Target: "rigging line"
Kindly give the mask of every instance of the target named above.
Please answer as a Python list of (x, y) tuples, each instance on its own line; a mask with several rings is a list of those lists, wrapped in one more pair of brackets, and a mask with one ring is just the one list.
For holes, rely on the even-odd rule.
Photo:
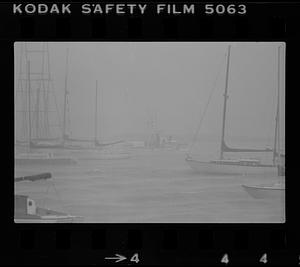
[(63, 201), (62, 202), (61, 195), (60, 196), (59, 192), (56, 187), (54, 181), (51, 181), (52, 184), (56, 195), (58, 199), (58, 203), (61, 207), (63, 212), (64, 208)]
[[(50, 186), (48, 182), (47, 184), (46, 191), (44, 195), (46, 198), (48, 195)], [(45, 203), (46, 201), (44, 197), (42, 200), (41, 207), (44, 208), (45, 208)]]
[[(212, 90), (211, 88), (210, 94), (208, 98), (208, 100), (206, 104), (200, 120), (195, 133), (193, 137), (192, 142), (189, 149), (188, 154), (190, 154), (195, 143), (200, 130), (207, 110), (213, 94), (216, 88), (216, 86), (218, 79), (219, 78), (222, 67), (226, 58), (226, 55), (225, 55), (219, 66), (219, 69), (217, 73), (216, 78), (213, 83)], [(201, 115), (201, 110), (200, 113)]]

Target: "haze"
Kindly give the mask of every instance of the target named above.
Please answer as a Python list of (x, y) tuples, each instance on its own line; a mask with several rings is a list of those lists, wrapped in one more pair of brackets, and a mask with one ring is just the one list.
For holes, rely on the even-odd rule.
[[(66, 73), (66, 52), (69, 48), (69, 58), (67, 87), (69, 91), (70, 127), (73, 136), (93, 139), (94, 129), (95, 97), (96, 79), (98, 83), (98, 132), (103, 140), (112, 140), (116, 137), (125, 137), (132, 139), (146, 135), (150, 131), (149, 121), (155, 121), (155, 129), (164, 135), (185, 136), (191, 137), (195, 132), (203, 113), (211, 91), (215, 88), (201, 128), (201, 133), (207, 135), (220, 135), (226, 67), (226, 55), (229, 43), (171, 42), (74, 42), (70, 43), (58, 42), (49, 42), (50, 70), (58, 103), (60, 116), (62, 117), (64, 84)], [(229, 96), (226, 135), (233, 136), (268, 139), (271, 143), (274, 135), (275, 115), (277, 96), (277, 50), (279, 45), (285, 47), (283, 43), (234, 43), (231, 50), (228, 92)], [(284, 124), (284, 55), (281, 55), (281, 81), (281, 120)], [(15, 78), (17, 81), (21, 42), (16, 42), (15, 47)], [(32, 48), (41, 47), (41, 43), (26, 43)], [(32, 68), (37, 70), (41, 67), (37, 63), (31, 62)]]

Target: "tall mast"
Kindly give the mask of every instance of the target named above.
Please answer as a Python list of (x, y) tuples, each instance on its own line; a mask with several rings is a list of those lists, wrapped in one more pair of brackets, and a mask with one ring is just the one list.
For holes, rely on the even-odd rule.
[(42, 53), (41, 68), (40, 79), (39, 81), (37, 90), (36, 95), (36, 106), (35, 110), (36, 116), (35, 114), (36, 119), (35, 126), (36, 130), (35, 131), (35, 137), (38, 139), (40, 136), (40, 100), (40, 96), (41, 88), (45, 74), (44, 76), (44, 54), (45, 46), (43, 43), (42, 49)]
[(280, 102), (279, 104), (280, 98), (280, 49), (281, 47), (279, 45), (278, 50), (278, 55), (277, 78), (277, 106), (276, 115), (275, 122), (276, 120), (275, 129), (274, 139), (273, 156), (273, 164), (275, 164), (277, 153), (278, 155), (279, 150), (279, 146), (278, 142), (279, 138), (279, 108)]
[(28, 113), (29, 129), (29, 150), (30, 148), (32, 135), (31, 137), (31, 94), (30, 90), (31, 92), (30, 75), (30, 62), (28, 59), (27, 64), (27, 70), (28, 86)]
[[(45, 58), (47, 66), (47, 75), (45, 78), (47, 79), (43, 79), (43, 86), (44, 110), (43, 114), (44, 118), (45, 137), (46, 136), (51, 136), (50, 128), (49, 115), (49, 92), (54, 90), (48, 90), (50, 89), (49, 86), (51, 81), (50, 62), (50, 56), (48, 43), (46, 41), (45, 46), (43, 49), (45, 48)], [(54, 92), (51, 93), (54, 95)]]
[(40, 137), (39, 130), (40, 126), (39, 125), (40, 118), (39, 120), (40, 106), (40, 101), (39, 103), (40, 97), (40, 88), (41, 87), (37, 88), (36, 99), (36, 106), (35, 113), (36, 117), (35, 126), (35, 137), (38, 139)]
[(94, 120), (95, 118), (95, 122), (94, 126), (95, 124), (94, 128), (95, 126), (94, 132), (95, 130), (94, 135), (94, 139), (96, 144), (97, 142), (97, 105), (98, 105), (97, 101), (98, 89), (97, 81), (96, 79), (96, 84), (95, 99), (95, 116)]
[(66, 112), (67, 105), (67, 101), (68, 93), (67, 89), (68, 71), (68, 60), (69, 50), (67, 47), (66, 57), (66, 61), (65, 82), (64, 91), (64, 95), (63, 118), (63, 140), (64, 142), (67, 136), (66, 131), (66, 122), (67, 110)]
[(224, 101), (223, 112), (222, 129), (221, 142), (220, 157), (221, 161), (223, 158), (223, 147), (224, 143), (225, 129), (226, 111), (227, 106), (228, 92), (228, 79), (229, 75), (230, 57), (230, 53), (231, 45), (229, 45), (228, 48), (227, 60), (226, 77), (225, 84)]

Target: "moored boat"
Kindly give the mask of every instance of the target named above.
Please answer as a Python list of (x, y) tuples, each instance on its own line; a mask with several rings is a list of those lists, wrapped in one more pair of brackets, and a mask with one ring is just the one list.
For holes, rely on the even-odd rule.
[(280, 198), (284, 199), (285, 195), (285, 185), (282, 183), (278, 183), (280, 182), (271, 184), (251, 185), (242, 185), (243, 189), (251, 196), (254, 198), (261, 199), (267, 199)]
[(15, 223), (69, 223), (79, 221), (83, 218), (82, 217), (76, 216), (71, 215), (66, 213), (56, 211), (49, 209), (37, 207), (35, 201), (27, 196), (21, 195), (15, 195), (15, 204), (14, 219)]
[[(32, 76), (30, 60), (27, 60), (26, 65), (26, 72), (27, 76), (25, 80), (27, 85), (20, 91), (22, 92), (21, 99), (24, 102), (24, 110), (19, 111), (22, 115), (20, 119), (22, 121), (23, 129), (22, 147), (20, 148), (20, 141), (16, 140), (15, 165), (62, 165), (77, 164), (76, 160), (67, 156), (57, 156), (50, 152), (47, 151), (51, 150), (61, 148), (61, 142), (56, 138), (48, 138), (49, 132), (50, 124), (45, 122), (45, 125), (41, 126), (41, 119), (38, 115), (44, 114), (45, 118), (48, 118), (48, 103), (43, 104), (46, 105), (41, 112), (40, 99), (41, 98), (39, 88), (34, 88), (36, 92), (32, 94), (31, 82)], [(48, 129), (46, 137), (41, 136), (41, 129)], [(32, 100), (36, 100), (36, 110), (33, 109)], [(35, 128), (35, 138), (33, 135), (33, 131)], [(16, 109), (16, 114), (20, 114), (19, 113)], [(18, 147), (22, 150), (18, 151)], [(41, 77), (41, 83), (43, 80)]]
[[(252, 175), (257, 174), (276, 174), (277, 168), (275, 160), (279, 153), (278, 149), (276, 146), (277, 139), (279, 134), (278, 130), (279, 128), (278, 124), (279, 116), (279, 91), (281, 82), (280, 81), (280, 70), (281, 46), (278, 47), (278, 98), (276, 114), (275, 115), (276, 119), (274, 140), (274, 144), (273, 148), (237, 148), (228, 146), (225, 140), (226, 117), (228, 94), (228, 81), (229, 77), (230, 55), (231, 46), (228, 46), (226, 74), (224, 98), (222, 128), (221, 134), (220, 155), (219, 159), (206, 161), (202, 161), (195, 158), (188, 154), (185, 160), (190, 167), (197, 172), (205, 174), (220, 175), (238, 175), (242, 174), (244, 175), (248, 174)], [(246, 158), (239, 158), (229, 159), (224, 156), (225, 153), (273, 153), (273, 161), (267, 164), (261, 162), (260, 159)]]
[(197, 172), (200, 172), (204, 174), (219, 175), (236, 175), (251, 174), (276, 173), (276, 168), (272, 165), (262, 164), (258, 161), (249, 159), (243, 160), (214, 160), (209, 162), (201, 161), (187, 156), (186, 161), (190, 167)]
[(56, 156), (52, 154), (54, 153), (25, 153), (23, 154), (19, 154), (15, 156), (15, 165), (70, 165), (77, 164), (76, 160), (70, 157)]
[[(24, 195), (15, 194), (14, 201), (14, 219), (15, 223), (68, 223), (81, 221), (83, 218), (79, 216), (75, 216), (64, 212), (56, 211), (50, 209), (38, 207), (33, 199), (28, 196)], [(30, 181), (46, 180), (52, 177), (51, 173), (44, 173), (40, 174), (15, 178), (15, 182)]]
[(269, 184), (247, 185), (242, 185), (243, 189), (251, 196), (254, 198), (261, 199), (268, 199), (279, 198), (284, 199), (285, 197), (285, 160), (285, 156), (281, 154), (281, 155), (278, 156), (277, 161), (278, 166), (277, 167), (277, 182)]

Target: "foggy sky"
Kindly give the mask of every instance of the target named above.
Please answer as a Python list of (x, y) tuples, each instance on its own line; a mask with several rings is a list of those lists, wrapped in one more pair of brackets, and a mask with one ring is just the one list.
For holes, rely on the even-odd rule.
[[(98, 79), (98, 133), (105, 139), (110, 140), (114, 136), (120, 136), (133, 133), (146, 134), (150, 131), (147, 121), (156, 117), (156, 128), (162, 134), (185, 135), (191, 136), (195, 132), (214, 84), (216, 86), (201, 129), (202, 134), (220, 135), (223, 103), (223, 97), (225, 82), (227, 43), (143, 42), (97, 42), (93, 43), (79, 42), (70, 43), (56, 42), (49, 42), (50, 60), (50, 69), (54, 82), (55, 93), (59, 102), (60, 116), (62, 112), (63, 95), (66, 64), (66, 50), (69, 49), (68, 83), (70, 111), (71, 130), (73, 135), (79, 137), (94, 137), (95, 84)], [(284, 43), (233, 43), (231, 51), (228, 92), (229, 96), (228, 103), (227, 124), (226, 135), (231, 136), (261, 137), (266, 138), (273, 137), (275, 117), (277, 90), (277, 49), (280, 44), (284, 47)], [(15, 72), (17, 77), (21, 43), (15, 43)], [(281, 99), (284, 99), (284, 63), (282, 54), (281, 75)], [(42, 43), (26, 43), (30, 47), (39, 47)], [(284, 100), (281, 101), (281, 112), (284, 108)], [(39, 68), (33, 59), (31, 65)]]

